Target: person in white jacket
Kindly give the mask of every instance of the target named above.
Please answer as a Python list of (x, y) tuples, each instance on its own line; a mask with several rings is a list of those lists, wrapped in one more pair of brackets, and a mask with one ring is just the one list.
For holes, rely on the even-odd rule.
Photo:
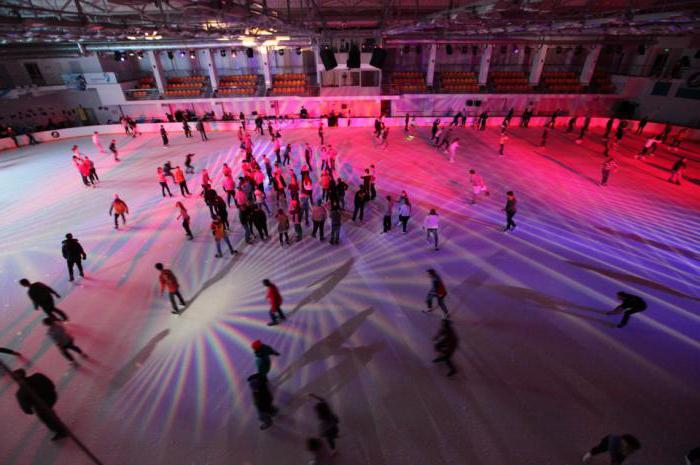
[(92, 141), (93, 143), (100, 153), (104, 153), (104, 149), (99, 140), (99, 136), (97, 131), (94, 131), (92, 137)]
[(454, 163), (454, 159), (456, 152), (458, 149), (460, 144), (459, 143), (459, 138), (455, 138), (450, 142), (449, 147), (449, 161), (450, 163)]
[(471, 203), (473, 206), (476, 202), (476, 198), (480, 193), (484, 192), (489, 195), (488, 189), (484, 182), (483, 178), (473, 169), (469, 170), (470, 176), (470, 183), (472, 187), (472, 192)]
[(439, 239), (438, 235), (439, 223), (439, 217), (435, 209), (431, 209), (429, 213), (424, 220), (423, 228), (426, 232), (426, 240), (430, 244), (431, 235), (434, 239), (434, 249), (435, 251), (439, 250)]

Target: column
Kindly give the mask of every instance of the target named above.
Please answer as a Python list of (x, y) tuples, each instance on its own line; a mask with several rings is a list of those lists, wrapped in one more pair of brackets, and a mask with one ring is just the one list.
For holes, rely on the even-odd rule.
[(165, 87), (163, 77), (164, 75), (161, 62), (158, 54), (152, 50), (147, 50), (146, 54), (151, 65), (152, 72), (158, 90), (160, 94), (165, 94)]
[(258, 47), (258, 52), (261, 58), (261, 62), (263, 70), (265, 85), (266, 90), (271, 88), (272, 86), (271, 72), (269, 63), (268, 48), (265, 46)]
[(540, 48), (537, 49), (532, 62), (530, 71), (529, 82), (530, 85), (535, 86), (539, 84), (540, 79), (545, 62), (548, 49), (548, 46), (543, 44)]
[(435, 66), (437, 46), (435, 43), (430, 45), (429, 53), (429, 57), (427, 70), (426, 77), (426, 85), (430, 87), (433, 86), (434, 78)]
[(489, 43), (483, 51), (481, 58), (479, 73), (478, 82), (480, 86), (485, 86), (488, 81), (490, 63), (494, 46)]
[(585, 86), (587, 86), (590, 84), (601, 50), (601, 45), (596, 45), (593, 49), (589, 51), (583, 66), (580, 76), (580, 83)]
[(313, 49), (315, 60), (315, 66), (317, 78), (317, 84), (320, 88), (321, 86), (321, 77), (322, 67), (323, 65), (320, 56), (320, 47), (317, 43), (313, 45)]
[(212, 49), (205, 49), (203, 55), (203, 63), (207, 69), (209, 78), (211, 82), (211, 86), (212, 90), (217, 89), (219, 81), (218, 78), (218, 74), (216, 70), (215, 63), (212, 53)]

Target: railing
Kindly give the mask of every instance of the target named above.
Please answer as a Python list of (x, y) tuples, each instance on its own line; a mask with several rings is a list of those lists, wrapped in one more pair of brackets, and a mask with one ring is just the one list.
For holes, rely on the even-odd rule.
[(478, 76), (480, 65), (478, 64), (474, 64), (470, 65), (466, 64), (436, 64), (435, 71), (436, 73), (451, 72), (475, 72)]
[(218, 77), (229, 75), (245, 75), (249, 74), (262, 75), (259, 67), (256, 66), (252, 67), (227, 68), (217, 68), (216, 70)]

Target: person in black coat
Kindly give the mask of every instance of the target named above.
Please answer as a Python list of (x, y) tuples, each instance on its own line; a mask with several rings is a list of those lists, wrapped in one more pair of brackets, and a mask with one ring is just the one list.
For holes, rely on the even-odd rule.
[(164, 146), (168, 146), (169, 142), (168, 135), (166, 130), (162, 124), (160, 127), (160, 134), (162, 139), (163, 145)]
[(447, 319), (442, 319), (441, 328), (437, 334), (433, 339), (434, 343), (434, 347), (439, 356), (432, 361), (435, 363), (445, 363), (449, 369), (447, 376), (451, 376), (455, 374), (457, 370), (451, 360), (452, 356), (456, 350), (458, 343), (458, 338), (452, 326), (451, 320)]
[(200, 118), (196, 123), (196, 129), (199, 133), (202, 141), (207, 141), (208, 137), (206, 133), (205, 128), (203, 121)]
[(184, 120), (183, 123), (183, 130), (186, 138), (191, 138), (192, 136), (191, 128), (189, 125), (187, 120)]
[(617, 293), (617, 297), (621, 304), (614, 309), (606, 313), (606, 315), (611, 315), (623, 313), (623, 318), (617, 326), (619, 328), (623, 328), (628, 322), (631, 315), (646, 310), (647, 306), (646, 302), (641, 297), (620, 291)]
[(54, 384), (49, 378), (39, 372), (27, 377), (24, 369), (18, 369), (12, 372), (12, 376), (19, 385), (19, 389), (16, 393), (17, 400), (22, 411), (28, 415), (35, 414), (49, 429), (55, 433), (51, 440), (58, 440), (68, 436), (68, 430), (55, 413), (53, 407), (58, 399)]
[(216, 195), (214, 202), (214, 209), (216, 213), (216, 216), (218, 216), (228, 231), (230, 228), (228, 217), (228, 213), (226, 201), (220, 196)]
[(212, 217), (216, 215), (215, 206), (216, 202), (217, 194), (215, 190), (210, 188), (210, 186), (206, 184), (202, 186), (203, 188), (202, 196), (203, 196), (205, 203), (209, 208), (210, 214)]
[(62, 243), (62, 256), (66, 259), (69, 275), (69, 281), (74, 281), (74, 273), (73, 268), (75, 264), (78, 269), (80, 276), (84, 278), (84, 274), (82, 264), (82, 260), (86, 259), (87, 257), (85, 252), (78, 240), (73, 238), (72, 234), (68, 233), (65, 240)]
[(253, 397), (253, 401), (258, 413), (259, 418), (262, 423), (260, 427), (261, 430), (268, 429), (273, 423), (272, 417), (276, 414), (278, 410), (274, 405), (274, 400), (269, 388), (267, 378), (263, 375), (257, 373), (248, 377), (247, 380)]
[(267, 226), (267, 216), (263, 210), (257, 205), (255, 205), (252, 212), (251, 217), (253, 224), (257, 230), (259, 235), (262, 240), (267, 240), (269, 237)]
[(356, 221), (359, 212), (359, 218), (362, 223), (364, 214), (364, 209), (367, 198), (367, 193), (363, 187), (359, 187), (361, 188), (355, 193), (354, 202), (353, 222)]
[(61, 310), (55, 307), (53, 296), (60, 298), (61, 296), (51, 288), (43, 283), (39, 282), (32, 283), (28, 280), (23, 278), (19, 282), (20, 285), (28, 288), (28, 295), (32, 301), (36, 311), (40, 308), (44, 311), (49, 318), (55, 318), (54, 314), (57, 314), (63, 321), (67, 321), (68, 319), (67, 315)]

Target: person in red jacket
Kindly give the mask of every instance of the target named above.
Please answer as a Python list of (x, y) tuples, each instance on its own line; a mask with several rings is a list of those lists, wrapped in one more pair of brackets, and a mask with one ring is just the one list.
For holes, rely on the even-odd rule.
[(268, 288), (267, 293), (267, 299), (270, 304), (270, 314), (271, 320), (268, 324), (268, 326), (278, 325), (278, 319), (277, 315), (278, 313), (281, 320), (286, 320), (286, 317), (281, 308), (283, 300), (281, 295), (276, 285), (275, 285), (268, 279), (264, 279), (262, 283)]
[[(186, 306), (186, 303), (179, 291), (179, 285), (177, 279), (172, 271), (168, 269), (165, 269), (162, 263), (156, 263), (155, 268), (160, 272), (159, 277), (161, 297), (163, 295), (165, 288), (168, 291), (171, 304), (173, 309), (171, 313), (176, 314), (180, 314)], [(178, 309), (175, 299), (176, 296), (183, 307), (183, 309)]]
[(118, 222), (119, 217), (122, 217), (123, 227), (126, 223), (125, 215), (130, 213), (127, 204), (117, 195), (119, 194), (114, 194), (114, 199), (110, 207), (109, 212), (110, 216), (114, 215), (114, 219), (115, 229), (119, 229)]

